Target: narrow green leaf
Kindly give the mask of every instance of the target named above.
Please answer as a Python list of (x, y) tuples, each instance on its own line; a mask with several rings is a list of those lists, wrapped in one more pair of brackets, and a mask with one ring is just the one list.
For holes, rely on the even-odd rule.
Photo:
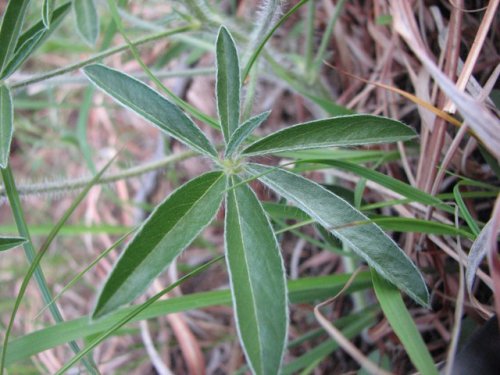
[(15, 52), (12, 58), (1, 73), (1, 79), (5, 79), (13, 73), (33, 52), (37, 46), (44, 35), (46, 29), (42, 29), (44, 30), (40, 30), (23, 43)]
[(186, 115), (176, 106), (157, 92), (143, 83), (128, 75), (100, 64), (95, 64), (84, 67), (84, 72), (94, 84), (112, 97), (119, 103), (132, 110), (155, 125), (163, 131), (196, 150), (211, 157), (217, 156), (217, 151), (191, 119)]
[[(228, 192), (226, 204), (225, 240), (228, 267), (239, 336), (249, 364), (255, 374), (278, 374), (286, 343), (288, 319), (285, 272), (278, 245), (271, 226), (256, 196), (247, 185), (241, 185)], [(233, 184), (241, 182), (233, 177)]]
[(226, 157), (233, 155), (234, 153), (241, 144), (243, 142), (247, 139), (247, 137), (269, 117), (271, 111), (267, 111), (253, 117), (249, 119), (239, 126), (236, 130), (231, 136), (228, 142), (225, 153)]
[(97, 11), (96, 6), (94, 0), (73, 0), (73, 7), (76, 20), (77, 29), (83, 38), (85, 42), (91, 46), (94, 46), (97, 40), (99, 33), (99, 20)]
[(51, 25), (51, 21), (55, 3), (54, 0), (44, 0), (42, 6), (42, 19), (43, 23), (47, 29), (49, 29)]
[(406, 352), (417, 369), (421, 374), (438, 375), (438, 371), (430, 354), (412, 318), (405, 305), (398, 289), (389, 282), (384, 279), (376, 272), (372, 271), (372, 279), (375, 292), (385, 316), (404, 347)]
[(223, 25), (219, 31), (216, 43), (217, 71), (216, 75), (217, 79), (216, 83), (217, 103), (218, 111), (224, 138), (228, 142), (232, 134), (239, 127), (240, 107), (240, 72), (238, 56), (234, 41), (229, 32)]
[(466, 284), (469, 294), (473, 295), (473, 290), (472, 290), (476, 274), (484, 258), (487, 254), (490, 249), (488, 248), (487, 243), (488, 239), (491, 235), (492, 226), (490, 220), (482, 229), (473, 243), (471, 247), (467, 258), (466, 277)]
[(4, 85), (0, 85), (0, 168), (5, 168), (7, 167), (13, 133), (13, 110), (12, 99), (9, 88)]
[(245, 167), (249, 172), (280, 195), (295, 204), (346, 244), (384, 277), (396, 285), (416, 301), (423, 305), (428, 306), (428, 292), (422, 275), (410, 259), (397, 244), (380, 229), (377, 225), (372, 223), (360, 226), (352, 226), (351, 223), (370, 220), (344, 200), (315, 183), (291, 172), (256, 164), (249, 164)]
[(226, 180), (222, 172), (210, 172), (190, 181), (169, 195), (153, 212), (138, 231), (119, 259), (104, 285), (91, 318), (96, 319), (111, 312), (121, 306), (132, 301), (142, 293), (148, 286), (194, 239), (211, 221), (215, 215), (220, 205), (226, 185)]
[(71, 4), (68, 2), (55, 9), (52, 14), (51, 23), (51, 27), (47, 29), (42, 19), (30, 28), (19, 37), (13, 56), (3, 70), (0, 79), (5, 79), (17, 70), (33, 53), (57, 28), (69, 11)]
[(3, 16), (2, 23), (0, 30), (0, 71), (3, 71), (4, 67), (10, 59), (16, 47), (19, 36), (20, 36), (26, 13), (27, 8), (31, 0), (13, 0), (8, 2), (7, 7)]
[[(10, 365), (43, 351), (63, 344), (70, 341), (79, 339), (103, 332), (133, 311), (137, 307), (135, 305), (118, 310), (103, 318), (96, 321), (84, 317), (68, 321), (43, 328), (12, 340), (7, 350), (6, 364)], [(221, 290), (195, 293), (156, 302), (130, 321), (132, 322), (164, 316), (171, 313), (179, 312), (219, 305), (231, 305), (231, 299), (230, 290)], [(349, 279), (350, 274), (337, 274), (326, 276), (319, 276), (288, 281), (289, 298), (291, 303), (308, 303), (329, 298), (338, 293)], [(350, 287), (351, 291), (363, 290), (372, 286), (369, 272), (364, 272), (359, 275)]]
[(414, 201), (429, 205), (444, 205), (443, 201), (410, 185), (384, 174), (365, 167), (361, 166), (349, 161), (337, 160), (326, 160), (309, 160), (299, 161), (299, 163), (317, 163), (327, 165), (349, 171), (355, 174), (377, 183)]
[(25, 238), (21, 237), (8, 237), (0, 236), (0, 251), (3, 251), (11, 249), (23, 244), (26, 240)]
[(348, 146), (401, 141), (414, 138), (416, 134), (413, 129), (396, 120), (372, 115), (347, 115), (309, 122), (286, 128), (271, 134), (253, 143), (242, 152), (247, 155), (260, 155), (284, 151), (301, 150), (340, 146)]

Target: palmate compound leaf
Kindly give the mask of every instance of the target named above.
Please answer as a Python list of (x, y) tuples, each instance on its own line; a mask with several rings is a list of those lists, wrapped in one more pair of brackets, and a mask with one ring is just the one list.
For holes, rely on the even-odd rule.
[(213, 146), (201, 131), (188, 116), (183, 113), (180, 109), (160, 94), (143, 83), (128, 75), (100, 64), (88, 65), (83, 69), (88, 78), (98, 87), (108, 94), (119, 103), (132, 110), (155, 125), (163, 131), (177, 139), (197, 151), (211, 157), (217, 156), (217, 152)]
[(242, 151), (242, 155), (260, 155), (287, 151), (313, 149), (329, 147), (361, 145), (409, 140), (416, 136), (415, 131), (406, 125), (396, 120), (372, 115), (356, 115), (341, 116), (295, 125), (273, 133), (255, 142)]
[[(318, 184), (294, 173), (257, 164), (247, 164), (245, 168), (251, 175), (257, 176), (260, 181), (280, 195), (297, 206), (349, 246), (356, 253), (362, 258), (382, 276), (402, 290), (421, 305), (427, 306), (429, 296), (423, 277), (414, 264), (398, 245), (375, 224), (369, 221), (367, 217), (341, 198), (330, 192)], [(356, 224), (360, 222), (366, 222), (361, 225)]]
[(117, 262), (106, 282), (99, 296), (92, 318), (96, 319), (109, 313), (139, 296), (148, 286), (192, 241), (212, 220), (220, 206), (226, 186), (226, 177), (220, 172), (209, 172), (186, 183), (171, 194), (156, 208), (138, 231)]
[[(286, 341), (288, 321), (287, 295), (284, 264), (279, 251), (279, 247), (268, 219), (259, 201), (251, 189), (245, 184), (228, 190), (226, 204), (225, 241), (227, 262), (230, 275), (231, 286), (239, 336), (249, 364), (254, 374), (278, 374), (280, 368)], [(232, 185), (241, 181), (236, 177), (232, 177)]]

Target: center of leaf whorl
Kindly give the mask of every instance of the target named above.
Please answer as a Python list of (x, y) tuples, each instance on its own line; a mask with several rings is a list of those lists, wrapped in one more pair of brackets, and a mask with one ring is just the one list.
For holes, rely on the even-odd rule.
[(224, 173), (229, 176), (241, 173), (243, 170), (243, 163), (242, 159), (223, 159), (221, 163)]

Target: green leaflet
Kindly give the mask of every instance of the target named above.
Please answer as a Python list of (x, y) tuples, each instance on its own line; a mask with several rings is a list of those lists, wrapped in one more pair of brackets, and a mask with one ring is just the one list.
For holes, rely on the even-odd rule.
[[(278, 245), (271, 226), (258, 199), (247, 185), (241, 185), (228, 191), (226, 205), (225, 240), (228, 267), (239, 336), (249, 364), (255, 374), (278, 374), (286, 342), (288, 320), (288, 314), (286, 293), (285, 272)], [(241, 180), (233, 178), (233, 185)]]
[(223, 25), (219, 31), (216, 43), (217, 71), (216, 76), (217, 80), (216, 83), (217, 105), (221, 126), (225, 140), (228, 142), (232, 134), (239, 127), (240, 107), (240, 76), (238, 56), (235, 44), (228, 30)]
[(271, 134), (253, 143), (242, 152), (246, 155), (259, 155), (287, 151), (342, 146), (348, 146), (408, 140), (416, 136), (414, 130), (398, 121), (373, 115), (347, 115), (309, 122), (289, 127)]
[(242, 142), (244, 142), (248, 136), (268, 118), (271, 112), (272, 111), (267, 111), (253, 117), (249, 119), (239, 126), (230, 138), (226, 148), (225, 155), (227, 157), (233, 155)]
[(44, 0), (42, 6), (42, 19), (44, 26), (48, 29), (50, 28), (51, 24), (52, 15), (54, 7), (54, 0)]
[(145, 221), (123, 253), (108, 278), (99, 296), (92, 318), (97, 319), (132, 301), (142, 293), (156, 276), (160, 274), (192, 241), (211, 221), (215, 215), (220, 205), (226, 185), (226, 177), (220, 172), (210, 172), (190, 181), (179, 188), (166, 198), (153, 212), (149, 218)]
[(13, 133), (13, 108), (12, 99), (9, 88), (4, 85), (0, 85), (0, 168), (5, 168), (7, 167)]
[(404, 291), (416, 301), (424, 306), (428, 306), (428, 292), (422, 276), (414, 264), (392, 239), (385, 234), (378, 226), (372, 223), (359, 226), (350, 224), (369, 220), (368, 218), (345, 201), (322, 187), (316, 183), (288, 171), (268, 167), (256, 164), (249, 164), (245, 167), (252, 175), (259, 176), (259, 180), (285, 198), (295, 204), (346, 244), (384, 277)]
[(73, 0), (73, 7), (76, 20), (77, 29), (83, 38), (85, 42), (91, 46), (94, 46), (97, 40), (99, 33), (99, 20), (97, 11), (96, 6), (94, 0)]
[(436, 375), (438, 374), (435, 364), (412, 318), (405, 305), (398, 289), (392, 284), (380, 277), (380, 275), (372, 270), (372, 279), (375, 292), (385, 316), (396, 334), (400, 340), (412, 362), (421, 374)]
[(0, 30), (0, 71), (2, 71), (5, 66), (10, 60), (16, 48), (18, 39), (21, 33), (21, 32), (25, 17), (27, 8), (31, 0), (14, 0), (8, 2), (7, 7), (3, 16), (2, 23)]
[(55, 9), (52, 15), (50, 29), (47, 29), (42, 19), (30, 28), (19, 37), (13, 56), (3, 70), (0, 76), (0, 79), (5, 79), (15, 72), (33, 53), (52, 33), (60, 24), (68, 12), (71, 6), (72, 5), (68, 2)]
[(26, 243), (26, 239), (22, 237), (6, 237), (0, 236), (0, 251), (4, 251), (22, 245), (25, 241)]
[(84, 72), (93, 83), (112, 97), (119, 103), (125, 106), (151, 122), (165, 132), (191, 147), (197, 151), (212, 157), (217, 155), (217, 151), (191, 119), (184, 114), (179, 108), (155, 91), (143, 83), (128, 75), (100, 64), (95, 64), (84, 67)]

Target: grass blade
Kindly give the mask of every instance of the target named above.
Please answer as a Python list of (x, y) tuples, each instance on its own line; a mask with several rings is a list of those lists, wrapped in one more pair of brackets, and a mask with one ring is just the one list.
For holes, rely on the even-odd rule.
[[(107, 330), (117, 321), (121, 319), (134, 310), (138, 306), (131, 306), (119, 310), (101, 319), (94, 321), (84, 317), (40, 329), (15, 339), (10, 342), (7, 352), (6, 364), (10, 365), (43, 351), (63, 344), (70, 341), (98, 334)], [(213, 306), (231, 304), (231, 294), (229, 290), (221, 290), (195, 293), (156, 302), (129, 322), (136, 322), (142, 320), (155, 318), (172, 313)], [(288, 286), (290, 303), (310, 303), (317, 300), (326, 299), (338, 293), (349, 278), (350, 274), (337, 274), (328, 276), (318, 276), (289, 281)], [(367, 272), (360, 274), (350, 287), (351, 292), (371, 287), (371, 275)]]
[[(241, 185), (228, 192), (226, 204), (225, 241), (228, 268), (239, 336), (248, 362), (254, 374), (277, 374), (280, 368), (287, 337), (288, 315), (286, 292), (285, 270), (277, 242), (270, 224), (256, 196), (247, 185)], [(239, 182), (234, 176), (231, 184)]]
[(412, 362), (421, 374), (438, 375), (438, 372), (431, 356), (412, 318), (405, 305), (398, 289), (393, 285), (384, 279), (376, 272), (372, 270), (372, 279), (375, 292), (385, 316), (396, 334), (400, 340)]
[(8, 164), (8, 160), (9, 158), (11, 141), (12, 141), (14, 127), (13, 126), (13, 108), (12, 99), (10, 91), (8, 87), (4, 85), (0, 85), (0, 168), (6, 168)]
[(100, 64), (94, 64), (84, 68), (84, 72), (93, 83), (119, 103), (130, 109), (155, 125), (163, 131), (196, 150), (208, 156), (212, 157), (217, 156), (217, 151), (191, 119), (186, 115), (176, 106), (160, 94), (143, 83), (128, 75)]
[(137, 307), (136, 307), (123, 318), (115, 322), (110, 328), (100, 335), (57, 372), (56, 375), (62, 375), (77, 362), (98, 345), (117, 330), (150, 306), (164, 295), (178, 286), (190, 278), (197, 275), (205, 270), (213, 264), (222, 259), (223, 259), (223, 256), (219, 256), (197, 268), (166, 288), (161, 291), (147, 301)]
[(99, 33), (99, 20), (97, 11), (96, 6), (94, 0), (73, 0), (73, 7), (76, 20), (77, 29), (81, 35), (83, 39), (89, 46), (93, 47), (96, 43)]
[(346, 225), (350, 223), (369, 220), (366, 216), (357, 210), (344, 200), (314, 182), (293, 173), (256, 164), (247, 164), (246, 169), (255, 176), (259, 175), (259, 180), (283, 197), (295, 204), (328, 230), (335, 236), (342, 240), (357, 254), (385, 278), (392, 282), (420, 304), (427, 306), (429, 295), (423, 277), (415, 265), (399, 246), (377, 226), (373, 223), (359, 227)]
[(147, 287), (195, 238), (212, 220), (220, 206), (226, 186), (226, 180), (222, 172), (210, 172), (188, 182), (169, 195), (153, 212), (138, 231), (119, 259), (104, 285), (92, 314), (92, 319), (97, 319), (132, 301), (142, 293)]
[(398, 121), (383, 117), (371, 115), (346, 115), (337, 117), (309, 122), (286, 128), (271, 134), (253, 143), (242, 152), (246, 155), (260, 155), (284, 151), (303, 150), (339, 146), (349, 146), (409, 140), (416, 136), (414, 130)]
[(26, 239), (22, 237), (8, 237), (0, 236), (0, 251), (3, 251), (11, 249), (21, 245), (26, 242)]
[(219, 31), (216, 43), (217, 68), (216, 79), (217, 107), (224, 139), (228, 142), (232, 134), (239, 127), (240, 107), (240, 75), (238, 55), (234, 41), (228, 30), (223, 25)]

